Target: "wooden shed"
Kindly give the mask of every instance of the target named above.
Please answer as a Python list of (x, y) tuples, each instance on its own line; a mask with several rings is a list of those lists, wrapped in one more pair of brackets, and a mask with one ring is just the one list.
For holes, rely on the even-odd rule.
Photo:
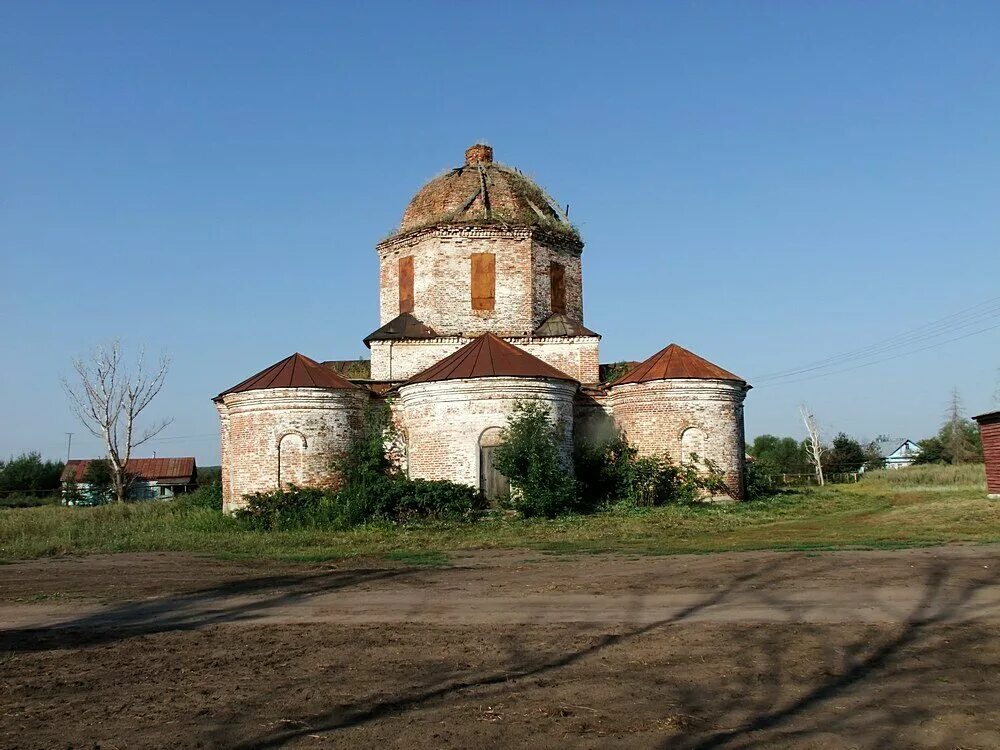
[(995, 411), (974, 417), (980, 427), (987, 479), (987, 491), (990, 498), (1000, 499), (1000, 411)]

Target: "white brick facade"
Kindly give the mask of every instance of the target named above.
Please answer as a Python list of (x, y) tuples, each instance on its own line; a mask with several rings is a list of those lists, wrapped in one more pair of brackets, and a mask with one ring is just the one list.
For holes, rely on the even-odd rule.
[(564, 456), (568, 461), (572, 449), (573, 399), (578, 385), (565, 381), (512, 378), (480, 378), (467, 380), (449, 380), (408, 385), (401, 388), (394, 409), (406, 440), (409, 475), (414, 478), (433, 479), (446, 479), (476, 487), (480, 487), (480, 438), (492, 428), (504, 428), (517, 402), (538, 401), (548, 407), (553, 424), (558, 427)]
[(744, 384), (732, 381), (699, 379), (671, 379), (640, 383), (621, 384), (610, 389), (609, 401), (614, 420), (627, 439), (642, 455), (657, 456), (668, 455), (674, 462), (690, 460), (682, 448), (685, 431), (694, 428), (701, 431), (702, 437), (688, 435), (688, 444), (703, 446), (703, 457), (715, 462), (725, 473), (727, 483), (736, 499), (742, 499), (744, 492), (743, 474), (745, 459), (743, 404), (747, 388)]
[[(473, 338), (456, 336), (398, 341), (371, 341), (371, 378), (375, 380), (394, 381), (405, 380), (426, 369), (470, 342)], [(599, 378), (599, 337), (506, 337), (505, 340), (523, 349), (582, 383), (596, 383)]]
[(364, 407), (369, 398), (367, 391), (308, 388), (277, 388), (230, 393), (217, 403), (221, 424), (223, 509), (228, 512), (243, 506), (242, 498), (247, 494), (276, 490), (280, 486), (333, 486), (337, 479), (330, 465), (353, 438), (361, 424)]
[[(442, 335), (478, 334), (489, 331), (502, 336), (527, 336), (551, 313), (549, 265), (554, 260), (565, 268), (566, 315), (583, 322), (580, 247), (530, 228), (463, 227), (433, 228), (389, 239), (377, 246), (380, 268), (380, 326), (399, 315), (399, 258), (413, 256), (414, 292), (413, 316)], [(471, 259), (474, 252), (495, 254), (495, 307), (492, 311), (473, 310), (471, 298)]]

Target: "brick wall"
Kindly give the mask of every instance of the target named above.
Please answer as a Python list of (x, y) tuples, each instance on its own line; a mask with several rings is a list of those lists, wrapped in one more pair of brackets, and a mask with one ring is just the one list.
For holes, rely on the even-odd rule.
[(412, 384), (401, 388), (399, 397), (393, 406), (405, 435), (409, 475), (414, 478), (446, 479), (478, 487), (480, 482), (479, 467), (480, 437), (491, 428), (503, 428), (516, 403), (522, 401), (539, 400), (549, 407), (553, 421), (561, 431), (564, 456), (569, 459), (572, 445), (573, 401), (577, 388), (576, 384), (563, 381), (533, 380), (510, 378), (483, 378)]
[(743, 414), (744, 386), (727, 381), (691, 379), (673, 379), (635, 384), (623, 384), (610, 389), (610, 404), (614, 420), (632, 445), (636, 447), (641, 455), (668, 455), (673, 461), (688, 460), (682, 445), (684, 432), (691, 428), (701, 432), (689, 432), (687, 441), (690, 446), (703, 446), (703, 456), (715, 462), (725, 473), (727, 482), (737, 499), (742, 499), (744, 492), (745, 443)]
[(987, 492), (990, 497), (1000, 499), (1000, 416), (994, 418), (984, 419), (979, 426), (981, 434), (986, 468), (987, 482)]
[(330, 463), (343, 450), (359, 428), (368, 393), (360, 390), (332, 390), (309, 388), (286, 388), (258, 390), (229, 394), (217, 405), (220, 415), (222, 457), (223, 508), (227, 513), (243, 505), (242, 496), (254, 492), (275, 490), (278, 486), (280, 469), (282, 485), (292, 484), (314, 487), (330, 486), (337, 482)]
[(544, 338), (508, 338), (507, 340), (577, 380), (587, 384), (599, 382), (599, 339), (595, 337), (546, 337)]
[[(403, 380), (409, 378), (451, 354), (473, 339), (465, 337), (443, 337), (435, 339), (402, 341), (397, 342), (371, 341), (371, 378), (378, 380)], [(598, 382), (599, 342), (598, 337), (550, 337), (540, 338), (518, 337), (506, 337), (507, 341), (525, 350), (570, 376), (584, 383)]]
[(532, 330), (552, 314), (550, 287), (550, 262), (556, 262), (563, 266), (565, 274), (566, 309), (565, 314), (576, 321), (584, 322), (582, 287), (582, 266), (581, 255), (538, 240), (533, 240), (531, 248), (532, 254), (533, 287), (532, 294)]
[[(490, 332), (500, 335), (527, 335), (551, 313), (550, 300), (549, 262), (555, 260), (565, 266), (567, 313), (582, 321), (582, 273), (578, 246), (562, 243), (531, 228), (511, 228), (452, 226), (420, 231), (387, 240), (377, 247), (380, 265), (380, 326), (399, 315), (399, 258), (414, 257), (414, 316), (443, 335)], [(495, 254), (495, 308), (491, 311), (473, 310), (471, 302), (471, 259), (474, 252)]]

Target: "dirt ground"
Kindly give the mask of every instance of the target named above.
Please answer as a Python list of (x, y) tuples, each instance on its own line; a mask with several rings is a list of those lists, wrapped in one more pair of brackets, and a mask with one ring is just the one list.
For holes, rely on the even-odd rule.
[(1000, 546), (965, 546), (889, 552), (751, 553), (663, 557), (573, 556), (485, 552), (454, 557), (440, 568), (378, 562), (301, 565), (221, 561), (178, 554), (110, 555), (0, 565), (0, 748), (318, 748), (331, 747), (458, 748), (528, 747), (549, 748), (1000, 748)]

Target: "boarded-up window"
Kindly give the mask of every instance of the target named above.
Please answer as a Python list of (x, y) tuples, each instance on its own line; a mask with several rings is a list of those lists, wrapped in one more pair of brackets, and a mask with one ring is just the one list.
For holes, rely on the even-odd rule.
[(414, 307), (414, 267), (412, 255), (398, 259), (399, 309), (399, 313), (409, 313), (413, 311)]
[(565, 270), (563, 265), (555, 262), (550, 262), (550, 277), (551, 309), (553, 313), (565, 314), (566, 310), (565, 275)]
[(473, 253), (471, 257), (471, 295), (472, 309), (492, 311), (495, 307), (495, 255), (491, 253)]

